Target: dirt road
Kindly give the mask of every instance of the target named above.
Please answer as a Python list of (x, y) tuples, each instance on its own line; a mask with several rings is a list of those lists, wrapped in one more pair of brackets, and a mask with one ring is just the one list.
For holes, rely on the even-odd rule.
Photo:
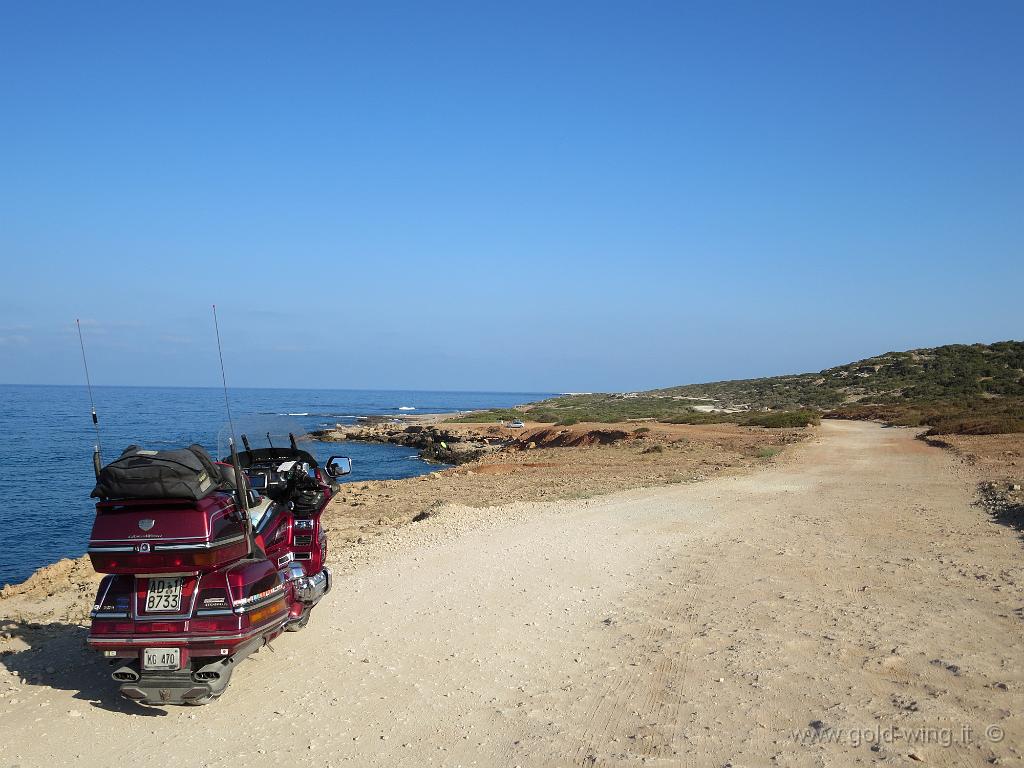
[(1, 765), (267, 765), (295, 759), (311, 765), (507, 766), (608, 765), (720, 766), (902, 764), (956, 765), (1019, 764), (1024, 743), (1024, 648), (1022, 644), (1022, 541), (972, 506), (973, 477), (948, 454), (915, 441), (911, 432), (858, 423), (826, 423), (815, 440), (794, 448), (788, 461), (751, 475), (621, 493), (585, 501), (514, 505), (482, 510), (448, 508), (421, 523), (392, 531), (355, 550), (306, 631), (285, 637), (241, 666), (223, 700), (205, 708), (145, 709), (117, 700), (103, 665), (81, 649), (83, 630), (68, 625), (25, 636), (43, 650), (6, 655), (0, 682)]

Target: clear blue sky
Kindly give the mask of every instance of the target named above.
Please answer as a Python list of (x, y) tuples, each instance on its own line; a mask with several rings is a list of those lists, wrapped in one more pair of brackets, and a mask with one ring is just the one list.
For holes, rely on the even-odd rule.
[(227, 3), (4, 3), (0, 32), (0, 383), (77, 383), (82, 380), (73, 320), (84, 318), (94, 380), (103, 384), (219, 384), (209, 305), (219, 304), (230, 382), (238, 385), (513, 390), (616, 390), (812, 370), (892, 349), (1024, 337), (1024, 2), (784, 2)]

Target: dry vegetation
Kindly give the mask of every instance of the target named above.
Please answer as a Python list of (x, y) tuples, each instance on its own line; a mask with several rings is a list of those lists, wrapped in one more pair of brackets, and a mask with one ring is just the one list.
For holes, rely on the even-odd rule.
[(956, 345), (889, 353), (813, 373), (689, 385), (638, 393), (574, 395), (549, 399), (517, 408), (478, 412), (461, 417), (460, 422), (483, 422), (526, 417), (538, 422), (572, 424), (581, 421), (612, 422), (635, 419), (694, 424), (730, 422), (752, 426), (789, 427), (816, 423), (821, 416), (863, 420), (879, 420), (899, 426), (928, 426), (930, 434), (992, 434), (1024, 432), (1024, 342), (1008, 341), (991, 344)]

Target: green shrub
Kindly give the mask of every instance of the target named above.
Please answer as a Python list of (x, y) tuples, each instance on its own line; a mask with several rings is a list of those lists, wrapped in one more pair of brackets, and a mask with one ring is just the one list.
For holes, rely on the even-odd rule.
[(818, 413), (806, 410), (760, 413), (741, 422), (746, 426), (758, 426), (768, 428), (788, 428), (805, 427), (809, 425), (816, 425), (820, 423), (820, 417)]
[(669, 423), (697, 425), (706, 424), (729, 423), (736, 423), (739, 419), (738, 414), (713, 413), (690, 410), (662, 420)]
[(934, 401), (920, 401), (874, 405), (851, 405), (835, 409), (826, 415), (831, 418), (874, 420), (897, 426), (920, 427), (929, 426), (928, 435), (957, 434), (999, 434), (1024, 432), (1024, 397), (972, 398), (971, 397)]
[(499, 421), (508, 421), (516, 419), (523, 419), (527, 418), (526, 412), (519, 409), (491, 409), (489, 410), (473, 412), (447, 420), (453, 423), (491, 423)]
[[(626, 394), (593, 394), (561, 396), (511, 409), (498, 409), (463, 415), (452, 420), (465, 423), (487, 423), (518, 418), (549, 424), (570, 425), (582, 422), (610, 423), (642, 418), (680, 424), (734, 423), (771, 428), (800, 427), (817, 423), (822, 412), (833, 418), (874, 419), (897, 425), (930, 427), (930, 434), (986, 434), (1024, 431), (1024, 342), (1009, 341), (985, 345), (955, 345), (888, 353), (817, 372), (756, 379), (716, 382)], [(731, 413), (697, 411), (693, 407), (710, 401), (721, 407), (734, 406), (742, 410)]]

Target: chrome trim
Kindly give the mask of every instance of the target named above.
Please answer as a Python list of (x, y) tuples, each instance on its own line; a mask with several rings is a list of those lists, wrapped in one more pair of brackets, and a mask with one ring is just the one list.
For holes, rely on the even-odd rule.
[[(272, 623), (252, 632), (232, 634), (228, 635), (206, 636), (197, 635), (176, 637), (157, 636), (143, 637), (99, 637), (91, 635), (87, 637), (87, 643), (94, 644), (108, 644), (112, 643), (133, 644), (148, 644), (153, 647), (169, 643), (176, 643), (193, 644), (238, 639), (244, 639), (248, 637), (257, 637), (276, 628)], [(290, 620), (287, 617), (275, 626), (281, 627)]]
[(120, 546), (98, 547), (94, 547), (90, 546), (87, 550), (87, 553), (100, 553), (123, 552), (135, 552), (135, 546)]
[(245, 539), (244, 534), (239, 535), (196, 544), (153, 544), (152, 546), (154, 551), (202, 550), (207, 550), (231, 544)]
[(294, 580), (294, 594), (299, 601), (309, 606), (315, 605), (331, 588), (331, 575), (329, 569), (324, 567), (321, 571), (308, 577), (301, 577)]
[(164, 534), (148, 534), (146, 535), (139, 535), (129, 538), (99, 539), (90, 539), (90, 544), (95, 543), (127, 543), (150, 542), (167, 538), (178, 539), (206, 539), (209, 535), (183, 536), (168, 537)]
[(249, 605), (257, 605), (270, 599), (276, 597), (277, 593), (284, 591), (286, 585), (282, 583), (266, 591), (255, 596), (245, 597), (232, 601), (232, 607), (237, 608)]
[(216, 610), (200, 610), (196, 612), (195, 616), (204, 616), (227, 615), (235, 615), (234, 611), (230, 609), (218, 609)]
[(241, 615), (262, 607), (276, 600), (282, 599), (283, 595), (275, 593), (275, 594), (252, 603), (240, 606), (236, 605), (231, 612)]
[[(163, 534), (153, 534), (149, 535), (136, 535), (131, 538), (99, 539), (90, 539), (89, 544), (97, 543), (101, 544), (114, 542), (119, 543), (123, 543), (127, 542), (134, 543), (147, 541), (159, 540), (165, 538)], [(204, 536), (197, 536), (195, 537), (177, 537), (180, 538), (207, 538)]]
[(90, 617), (96, 619), (119, 619), (130, 618), (131, 614), (126, 612), (120, 613), (102, 612), (94, 610), (90, 612)]

